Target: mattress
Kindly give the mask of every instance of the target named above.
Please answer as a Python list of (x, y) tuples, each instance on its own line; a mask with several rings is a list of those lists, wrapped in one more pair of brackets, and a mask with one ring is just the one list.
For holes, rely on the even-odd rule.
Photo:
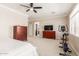
[(0, 42), (0, 56), (38, 56), (37, 50), (35, 46), (34, 46), (30, 43), (26, 41), (26, 42), (15, 40), (11, 39), (8, 39), (7, 43), (6, 41), (4, 41)]

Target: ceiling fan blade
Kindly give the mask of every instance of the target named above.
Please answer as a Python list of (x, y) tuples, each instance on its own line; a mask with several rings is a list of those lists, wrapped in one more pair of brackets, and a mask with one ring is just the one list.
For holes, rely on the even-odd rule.
[(27, 9), (26, 12), (27, 12), (31, 9)]
[(36, 10), (32, 10), (36, 13), (38, 12)]
[(30, 6), (33, 7), (33, 3), (30, 3)]
[(20, 4), (20, 6), (26, 7), (29, 8), (31, 8), (25, 5)]
[(41, 9), (43, 7), (32, 7), (35, 9)]

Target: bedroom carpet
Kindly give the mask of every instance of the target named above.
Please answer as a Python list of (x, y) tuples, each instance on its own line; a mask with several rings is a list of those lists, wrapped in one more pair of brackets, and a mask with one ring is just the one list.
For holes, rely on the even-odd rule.
[[(40, 57), (41, 56), (59, 56), (60, 51), (62, 54), (63, 52), (64, 51), (60, 48), (58, 47), (62, 45), (58, 43), (62, 40), (60, 40), (48, 39), (35, 37), (28, 37), (28, 42), (29, 42), (35, 46), (37, 47), (37, 51)], [(73, 53), (70, 55), (75, 56), (76, 55), (75, 52), (71, 52)]]

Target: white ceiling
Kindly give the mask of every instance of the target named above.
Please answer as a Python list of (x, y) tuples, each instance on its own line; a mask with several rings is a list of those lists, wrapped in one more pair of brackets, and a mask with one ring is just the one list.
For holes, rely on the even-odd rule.
[[(75, 5), (74, 3), (34, 3), (34, 6), (40, 6), (44, 8), (40, 9), (37, 9), (37, 12), (39, 13), (35, 13), (32, 11), (26, 12), (27, 8), (25, 7), (20, 6), (21, 3), (8, 3), (4, 4), (6, 3), (2, 4), (4, 5), (14, 9), (26, 14), (28, 14), (29, 18), (35, 19), (43, 17), (48, 17), (46, 16), (50, 17), (61, 16), (63, 17), (69, 15), (69, 13), (70, 13), (72, 9)], [(23, 4), (29, 6), (29, 3), (22, 3)], [(54, 13), (53, 14), (53, 12), (54, 12)]]

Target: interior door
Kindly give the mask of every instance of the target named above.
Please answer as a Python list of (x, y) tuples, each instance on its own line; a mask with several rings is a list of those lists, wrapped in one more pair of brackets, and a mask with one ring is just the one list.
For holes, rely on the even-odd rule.
[(39, 36), (40, 35), (40, 31), (39, 28), (40, 30), (39, 22), (35, 22), (34, 25), (34, 36)]

